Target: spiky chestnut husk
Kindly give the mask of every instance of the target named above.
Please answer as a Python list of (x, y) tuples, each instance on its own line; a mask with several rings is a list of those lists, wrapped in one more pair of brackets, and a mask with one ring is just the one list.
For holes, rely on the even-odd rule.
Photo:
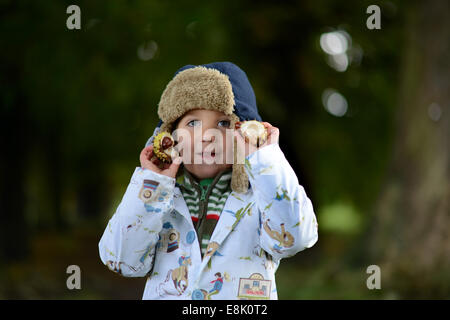
[(254, 120), (249, 120), (251, 121), (237, 122), (234, 129), (240, 129), (242, 134), (246, 141), (258, 147), (266, 142), (267, 138), (267, 130), (261, 122)]
[(172, 163), (172, 158), (177, 156), (177, 152), (173, 147), (175, 143), (173, 138), (170, 133), (166, 132), (161, 132), (154, 138), (153, 145), (153, 152), (156, 158), (165, 163)]

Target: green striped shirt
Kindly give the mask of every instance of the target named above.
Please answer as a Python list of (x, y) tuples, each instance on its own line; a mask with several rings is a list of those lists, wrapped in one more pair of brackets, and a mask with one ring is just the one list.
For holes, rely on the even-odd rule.
[(198, 182), (193, 177), (184, 167), (184, 174), (177, 178), (177, 183), (179, 186), (188, 207), (200, 244), (202, 256), (204, 256), (212, 234), (228, 197), (231, 192), (231, 188), (230, 183), (232, 174), (230, 169), (220, 173), (213, 179), (204, 179)]

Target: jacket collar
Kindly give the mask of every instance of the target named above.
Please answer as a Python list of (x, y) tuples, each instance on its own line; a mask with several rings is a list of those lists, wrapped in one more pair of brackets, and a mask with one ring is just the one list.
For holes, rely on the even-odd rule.
[(185, 218), (192, 227), (193, 229), (193, 225), (189, 210), (186, 203), (184, 199), (181, 191), (178, 185), (177, 185), (174, 190), (174, 208), (176, 208), (176, 210), (175, 211)]
[(202, 270), (210, 261), (211, 257), (217, 254), (220, 254), (221, 245), (231, 232), (235, 229), (238, 224), (253, 208), (254, 203), (249, 201), (251, 197), (251, 190), (244, 194), (237, 194), (236, 192), (232, 192), (229, 196), (226, 202), (221, 215), (212, 235), (210, 239), (209, 244), (201, 265), (200, 270)]

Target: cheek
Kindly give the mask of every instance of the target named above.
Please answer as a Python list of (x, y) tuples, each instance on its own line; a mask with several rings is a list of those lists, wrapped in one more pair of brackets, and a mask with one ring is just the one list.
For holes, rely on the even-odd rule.
[(220, 146), (223, 151), (230, 152), (232, 149), (233, 142), (232, 144), (232, 142), (233, 136), (224, 132), (223, 132), (222, 136), (220, 140), (221, 146)]
[(178, 138), (177, 149), (182, 157), (192, 158), (193, 156), (194, 144), (193, 133), (191, 133), (187, 130), (183, 130), (182, 134), (178, 134)]

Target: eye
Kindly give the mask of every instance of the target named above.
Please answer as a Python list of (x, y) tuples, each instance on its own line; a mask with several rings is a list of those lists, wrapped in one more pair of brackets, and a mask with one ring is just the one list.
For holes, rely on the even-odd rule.
[(230, 121), (228, 120), (222, 120), (218, 122), (218, 126), (220, 127), (224, 127), (229, 128), (230, 126)]
[(187, 125), (187, 126), (194, 127), (200, 125), (201, 122), (198, 120), (192, 120), (188, 122)]

